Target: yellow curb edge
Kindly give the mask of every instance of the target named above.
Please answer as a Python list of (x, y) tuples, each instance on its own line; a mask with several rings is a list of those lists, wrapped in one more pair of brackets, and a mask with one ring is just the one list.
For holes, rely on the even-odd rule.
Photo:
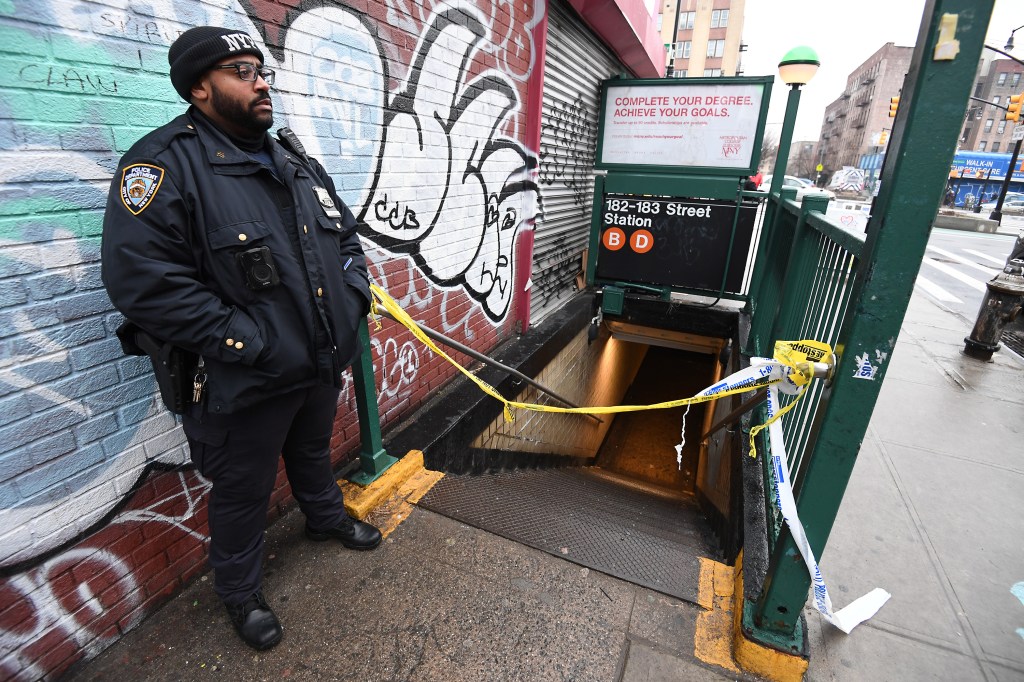
[(808, 667), (808, 660), (802, 656), (789, 654), (750, 640), (743, 633), (742, 626), (743, 592), (741, 552), (734, 567), (701, 556), (697, 602), (705, 611), (697, 616), (694, 640), (694, 655), (698, 660), (733, 673), (742, 670), (776, 682), (800, 682)]
[(801, 682), (808, 668), (808, 659), (802, 656), (789, 654), (753, 641), (745, 636), (742, 626), (743, 604), (742, 552), (737, 560), (734, 571), (735, 583), (733, 594), (733, 632), (732, 643), (733, 655), (737, 663), (744, 670), (777, 682)]
[(394, 464), (379, 478), (366, 487), (344, 480), (337, 481), (344, 495), (346, 510), (350, 516), (361, 520), (395, 492), (408, 480), (417, 473), (424, 470), (423, 451), (412, 450)]
[(733, 659), (731, 648), (732, 620), (731, 614), (732, 602), (732, 583), (731, 567), (701, 556), (698, 591), (698, 604), (705, 610), (697, 616), (694, 637), (694, 656), (702, 662), (719, 667), (736, 674), (739, 670)]

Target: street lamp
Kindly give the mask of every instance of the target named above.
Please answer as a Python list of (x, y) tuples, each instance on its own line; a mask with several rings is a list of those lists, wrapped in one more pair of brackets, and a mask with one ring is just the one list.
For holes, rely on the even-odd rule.
[(812, 79), (820, 64), (817, 54), (811, 47), (800, 46), (792, 49), (784, 55), (778, 66), (780, 76), (785, 83), (791, 87), (788, 98), (775, 166), (769, 192), (776, 193), (781, 188), (788, 161), (800, 96), (800, 88)]
[(1024, 24), (1012, 30), (1010, 35), (1005, 46), (1004, 45), (1004, 50), (1008, 51), (1012, 51), (1014, 47), (1014, 35), (1016, 31), (1024, 28)]
[(801, 46), (792, 49), (783, 57), (778, 66), (781, 79), (794, 89), (807, 84), (814, 76), (820, 64), (817, 54), (811, 47)]

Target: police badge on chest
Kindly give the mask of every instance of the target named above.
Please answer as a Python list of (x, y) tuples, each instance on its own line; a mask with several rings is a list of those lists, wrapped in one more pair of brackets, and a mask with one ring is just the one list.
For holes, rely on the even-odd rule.
[(316, 195), (319, 202), (324, 211), (326, 216), (333, 218), (337, 218), (341, 217), (341, 213), (335, 205), (327, 189), (319, 186), (314, 186), (313, 190)]

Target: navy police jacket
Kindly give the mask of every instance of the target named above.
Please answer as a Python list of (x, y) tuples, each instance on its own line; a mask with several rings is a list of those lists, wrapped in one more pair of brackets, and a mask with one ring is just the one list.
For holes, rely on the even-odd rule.
[[(366, 262), (357, 234), (355, 217), (337, 196), (333, 182), (318, 162), (301, 158), (268, 135), (266, 145), (276, 168), (276, 173), (241, 149), (194, 108), (139, 140), (122, 159), (113, 179), (104, 218), (102, 246), (102, 278), (114, 306), (135, 324), (156, 337), (201, 355), (206, 365), (205, 408), (223, 414), (291, 390), (321, 384), (341, 386), (341, 373), (361, 351), (357, 324), (368, 311), (370, 298)], [(249, 284), (254, 268), (257, 285), (270, 282), (263, 256), (269, 251), (280, 282), (264, 289)], [(240, 254), (258, 255), (255, 266)]]

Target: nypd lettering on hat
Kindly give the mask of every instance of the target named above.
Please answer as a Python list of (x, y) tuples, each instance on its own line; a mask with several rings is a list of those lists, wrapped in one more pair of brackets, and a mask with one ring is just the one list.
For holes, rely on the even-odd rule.
[(239, 33), (227, 34), (220, 36), (227, 44), (229, 50), (232, 52), (243, 50), (248, 50), (259, 49), (254, 40), (246, 33), (241, 32)]
[(255, 39), (244, 31), (213, 26), (198, 26), (189, 29), (183, 33), (173, 42), (168, 51), (168, 60), (172, 85), (177, 93), (186, 101), (191, 101), (191, 87), (206, 71), (225, 58), (246, 54), (254, 55), (262, 63), (266, 60)]

